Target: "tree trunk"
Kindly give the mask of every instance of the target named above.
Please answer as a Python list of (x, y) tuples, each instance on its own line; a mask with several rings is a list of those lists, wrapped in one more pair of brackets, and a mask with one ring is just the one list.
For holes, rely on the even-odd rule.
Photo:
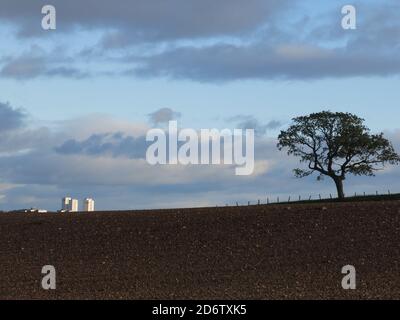
[(332, 179), (334, 180), (337, 190), (338, 198), (340, 199), (344, 199), (345, 195), (344, 196), (343, 185), (343, 179), (339, 177), (336, 177)]

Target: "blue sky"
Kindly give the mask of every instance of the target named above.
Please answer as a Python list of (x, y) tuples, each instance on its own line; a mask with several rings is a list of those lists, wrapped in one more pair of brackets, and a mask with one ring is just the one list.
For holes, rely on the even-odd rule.
[[(326, 109), (352, 112), (364, 118), (373, 131), (384, 131), (397, 148), (400, 143), (399, 117), (400, 85), (400, 8), (397, 1), (302, 1), (252, 0), (192, 1), (87, 0), (84, 7), (77, 1), (23, 1), (1, 0), (0, 6), (0, 110), (14, 110), (0, 121), (3, 125), (14, 119), (21, 119), (21, 124), (0, 133), (0, 210), (35, 206), (57, 210), (61, 196), (70, 195), (80, 199), (87, 196), (95, 197), (99, 209), (112, 209), (212, 205), (264, 199), (266, 194), (283, 197), (300, 193), (335, 193), (331, 181), (317, 182), (313, 178), (295, 181), (290, 171), (297, 163), (275, 149), (277, 134), (296, 116)], [(274, 121), (280, 125), (272, 127), (256, 143), (256, 157), (261, 169), (254, 177), (233, 177), (223, 168), (175, 168), (149, 167), (121, 151), (117, 157), (105, 154), (61, 154), (55, 151), (67, 141), (83, 142), (98, 134), (122, 133), (127, 137), (141, 137), (154, 123), (149, 115), (164, 107), (177, 116), (181, 127), (202, 128), (221, 128), (238, 126), (240, 118), (253, 120), (261, 126)], [(385, 190), (400, 191), (399, 172), (397, 168), (389, 168), (374, 178), (356, 178), (346, 181), (347, 192)], [(57, 8), (57, 31), (41, 30), (41, 6), (51, 3)], [(343, 30), (341, 26), (341, 7), (348, 3), (357, 8), (357, 30)]]

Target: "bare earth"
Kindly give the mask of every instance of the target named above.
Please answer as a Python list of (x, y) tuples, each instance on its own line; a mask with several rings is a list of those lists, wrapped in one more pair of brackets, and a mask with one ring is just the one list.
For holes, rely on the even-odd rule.
[[(85, 214), (0, 214), (0, 299), (289, 299), (354, 299), (377, 298), (400, 299), (400, 200), (333, 204), (284, 205), (126, 212), (101, 212)], [(41, 270), (43, 265), (54, 265), (57, 271), (57, 289), (51, 292), (41, 289)], [(341, 288), (342, 267), (348, 264), (355, 265), (357, 272), (357, 290), (346, 291)]]

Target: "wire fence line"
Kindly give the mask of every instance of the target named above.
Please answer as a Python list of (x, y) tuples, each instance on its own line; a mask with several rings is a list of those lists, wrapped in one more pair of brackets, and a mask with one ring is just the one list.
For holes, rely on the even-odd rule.
[[(273, 204), (302, 203), (324, 201), (338, 201), (339, 199), (336, 194), (328, 193), (330, 194), (311, 194), (308, 196), (301, 195), (293, 196), (289, 195), (284, 197), (280, 196), (270, 196), (266, 195), (264, 199), (258, 199), (254, 201), (240, 202), (235, 202), (235, 206), (244, 206)], [(362, 193), (354, 192), (353, 194), (349, 194), (345, 195), (345, 200), (349, 200), (358, 198), (361, 199), (366, 198), (370, 198), (375, 199), (376, 197), (383, 198), (394, 197), (398, 196), (400, 201), (400, 193), (392, 193), (390, 189), (385, 192), (379, 192), (378, 189), (375, 193), (371, 193), (361, 192)], [(226, 204), (226, 206), (230, 206), (230, 204)]]

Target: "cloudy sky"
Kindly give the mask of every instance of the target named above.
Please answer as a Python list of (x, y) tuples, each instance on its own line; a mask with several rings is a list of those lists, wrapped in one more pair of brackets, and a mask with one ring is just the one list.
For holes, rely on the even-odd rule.
[[(400, 3), (396, 0), (371, 1), (263, 0), (113, 0), (45, 0), (0, 0), (0, 210), (35, 207), (59, 210), (61, 197), (67, 195), (81, 199), (87, 196), (95, 197), (97, 209), (116, 209), (219, 205), (276, 198), (335, 194), (334, 185), (328, 180), (318, 182), (312, 177), (302, 180), (295, 179), (291, 171), (298, 162), (276, 149), (276, 137), (290, 122), (292, 117), (326, 109), (352, 112), (362, 117), (373, 131), (383, 131), (400, 152), (400, 78)], [(149, 166), (145, 160), (146, 143), (144, 137), (148, 129), (163, 126), (170, 119), (177, 119), (181, 128), (256, 128), (256, 170), (252, 176), (238, 178), (228, 166)], [(346, 181), (346, 192), (400, 192), (400, 169), (388, 167), (374, 178), (352, 178)], [(41, 7), (46, 4), (53, 4), (57, 11), (57, 30), (44, 31), (41, 26)], [(348, 3), (357, 8), (357, 30), (343, 30), (341, 8)]]

